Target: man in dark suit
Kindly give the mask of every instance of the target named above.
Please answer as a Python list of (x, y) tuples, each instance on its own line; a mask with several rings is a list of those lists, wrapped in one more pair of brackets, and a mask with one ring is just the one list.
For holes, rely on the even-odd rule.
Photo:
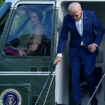
[[(98, 48), (101, 41), (104, 33), (105, 31), (95, 14), (94, 11), (84, 10), (81, 9), (81, 5), (77, 2), (74, 2), (70, 4), (68, 8), (69, 12), (69, 14), (65, 16), (64, 16), (62, 29), (61, 29), (58, 46), (57, 52), (57, 56), (54, 61), (54, 64), (58, 64), (62, 59), (62, 56), (65, 46), (68, 36), (68, 32), (70, 32), (71, 37), (69, 47), (70, 62), (72, 75), (71, 79), (72, 85), (72, 90), (73, 98), (76, 104), (74, 105), (81, 105), (81, 100), (80, 83), (80, 67), (81, 61), (84, 65), (84, 73), (89, 91), (91, 97), (95, 89), (94, 82), (94, 78), (92, 74), (93, 71), (95, 67), (95, 63), (96, 57), (98, 53)], [(98, 105), (98, 101), (95, 96), (94, 97), (91, 102), (91, 105)]]

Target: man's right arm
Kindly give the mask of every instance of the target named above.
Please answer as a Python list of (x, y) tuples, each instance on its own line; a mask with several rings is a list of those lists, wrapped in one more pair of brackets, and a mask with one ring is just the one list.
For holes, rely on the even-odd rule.
[(67, 17), (68, 19), (67, 15), (66, 15), (63, 20), (63, 24), (60, 32), (59, 39), (58, 43), (57, 54), (62, 53), (63, 53), (66, 43), (68, 36), (68, 31), (69, 31), (67, 23), (68, 23), (67, 19), (68, 21)]
[(59, 39), (57, 51), (57, 55), (53, 63), (54, 64), (58, 64), (62, 59), (63, 54), (62, 56), (62, 54), (64, 50), (64, 46), (65, 47), (68, 36), (68, 30), (67, 23), (65, 17), (64, 17), (63, 21), (63, 25), (61, 30)]

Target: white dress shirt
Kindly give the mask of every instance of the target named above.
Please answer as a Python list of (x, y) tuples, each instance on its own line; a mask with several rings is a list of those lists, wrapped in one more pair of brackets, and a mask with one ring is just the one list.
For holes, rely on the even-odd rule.
[(82, 38), (83, 34), (83, 19), (82, 17), (79, 21), (75, 21), (76, 26), (77, 30)]
[[(75, 21), (75, 23), (77, 30), (81, 37), (83, 36), (83, 14), (79, 21)], [(81, 41), (81, 46), (83, 46), (83, 41)]]

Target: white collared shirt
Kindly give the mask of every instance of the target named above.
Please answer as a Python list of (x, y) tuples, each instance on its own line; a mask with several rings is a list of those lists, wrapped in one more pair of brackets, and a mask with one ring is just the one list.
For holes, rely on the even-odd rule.
[(76, 27), (81, 37), (83, 36), (83, 16), (82, 16), (79, 21), (75, 21)]
[[(79, 21), (75, 21), (76, 26), (77, 30), (81, 37), (83, 36), (83, 14)], [(81, 46), (83, 46), (83, 41), (81, 41)]]

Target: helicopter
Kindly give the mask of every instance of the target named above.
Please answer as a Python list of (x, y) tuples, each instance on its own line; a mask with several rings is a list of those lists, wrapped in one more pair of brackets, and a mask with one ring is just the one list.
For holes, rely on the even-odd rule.
[[(53, 61), (56, 56), (57, 45), (59, 37), (59, 33), (61, 29), (63, 18), (68, 12), (68, 5), (75, 0), (6, 0), (0, 9), (0, 105), (14, 105), (16, 102), (16, 105), (73, 105), (71, 93), (70, 74), (69, 56), (68, 52), (69, 40), (67, 41), (67, 45), (65, 49), (62, 62), (57, 65), (53, 65)], [(105, 83), (104, 77), (105, 63), (104, 59), (105, 59), (104, 53), (105, 45), (104, 47), (105, 41), (105, 35), (99, 48), (99, 54), (96, 61), (96, 70), (95, 74), (96, 78), (96, 90), (94, 94), (96, 94), (99, 101), (99, 105), (105, 105), (105, 87), (104, 83)], [(30, 14), (33, 9), (37, 10), (38, 14), (41, 14), (41, 23), (43, 27), (43, 36), (42, 41), (39, 48), (36, 53), (27, 53), (28, 45), (28, 39), (33, 30), (33, 26), (30, 18)], [(104, 22), (105, 17), (103, 13), (105, 2), (104, 0), (76, 0), (81, 3), (83, 9), (94, 10), (97, 15), (100, 19), (104, 27), (105, 25), (105, 20)], [(89, 98), (86, 86), (86, 83), (81, 72), (81, 87), (83, 94), (82, 105), (89, 105), (92, 98)], [(23, 55), (19, 55), (19, 51), (23, 50), (26, 53)], [(82, 67), (81, 65), (81, 69), (83, 69)]]

